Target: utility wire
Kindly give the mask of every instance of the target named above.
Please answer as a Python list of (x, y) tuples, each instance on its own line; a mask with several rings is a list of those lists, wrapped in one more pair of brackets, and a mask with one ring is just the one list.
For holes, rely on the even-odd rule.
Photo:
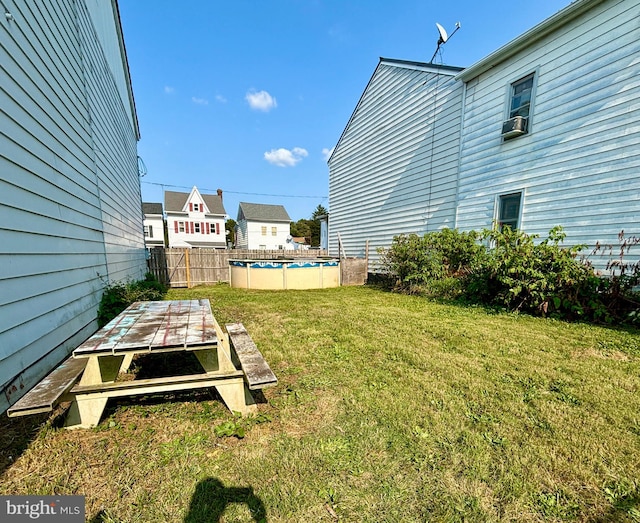
[[(310, 198), (315, 199), (319, 198), (323, 199), (327, 199), (327, 196), (313, 195), (293, 195), (277, 194), (257, 193), (234, 191), (223, 189), (223, 193), (244, 195), (291, 198)], [(142, 181), (141, 183), (158, 186), (163, 188), (167, 187), (185, 189), (191, 189), (192, 187), (169, 184)], [(199, 186), (198, 190), (204, 192), (216, 192), (218, 189), (200, 188)]]

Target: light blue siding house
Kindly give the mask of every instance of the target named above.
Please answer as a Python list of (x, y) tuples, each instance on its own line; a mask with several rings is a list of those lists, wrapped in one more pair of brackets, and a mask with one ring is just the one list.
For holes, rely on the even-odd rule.
[(0, 334), (0, 413), (13, 403), (74, 348), (96, 330), (97, 309), (105, 283), (143, 277), (146, 271), (140, 187), (137, 165), (138, 126), (116, 0), (41, 0), (30, 2), (4, 0), (0, 28)]
[(640, 2), (636, 0), (581, 0), (574, 3), (458, 75), (465, 85), (459, 188), (456, 225), (461, 229), (488, 227), (494, 221), (508, 221), (527, 232), (545, 236), (553, 226), (563, 225), (569, 244), (618, 244), (617, 235), (623, 230), (628, 234), (640, 234), (640, 25)]
[(363, 257), (368, 239), (373, 264), (376, 258), (375, 248), (390, 246), (393, 236), (402, 232), (422, 234), (445, 227), (454, 227), (463, 85), (454, 78), (463, 69), (450, 67), (381, 58), (329, 160), (330, 209), (329, 232), (329, 249), (334, 255), (338, 255), (338, 234), (346, 255)]
[[(423, 85), (424, 79), (402, 83), (402, 62), (382, 60), (329, 160), (330, 208), (330, 251), (336, 254), (339, 234), (348, 256), (359, 256), (367, 238), (373, 247), (388, 247), (394, 234), (424, 232), (452, 226), (464, 230), (490, 228), (494, 222), (510, 225), (544, 237), (553, 226), (562, 225), (568, 235), (566, 244), (618, 244), (617, 233), (640, 236), (640, 0), (578, 0), (470, 67), (458, 71), (413, 103), (405, 104), (406, 97)], [(431, 64), (413, 64), (413, 68), (430, 75)], [(421, 147), (416, 147), (416, 136), (422, 135)], [(602, 267), (607, 259), (593, 258)]]

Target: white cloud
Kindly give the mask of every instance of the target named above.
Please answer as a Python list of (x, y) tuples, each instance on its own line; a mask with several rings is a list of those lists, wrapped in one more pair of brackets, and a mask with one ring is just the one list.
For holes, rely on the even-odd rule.
[(334, 150), (334, 148), (329, 149), (327, 148), (323, 148), (322, 151), (323, 156), (326, 162), (327, 161), (328, 161), (332, 154)]
[(299, 163), (303, 158), (308, 156), (308, 152), (303, 148), (296, 147), (291, 150), (281, 148), (272, 150), (264, 153), (265, 160), (274, 165), (282, 167), (292, 167)]
[(203, 105), (208, 105), (209, 101), (203, 98), (193, 97), (192, 98), (192, 102), (196, 104)]
[(221, 95), (216, 95), (215, 99), (216, 99), (217, 102), (222, 103), (227, 103), (227, 99), (223, 96)]
[(165, 86), (164, 89), (165, 94), (172, 94), (175, 92), (175, 88), (170, 86)]
[(264, 91), (259, 91), (251, 90), (246, 94), (245, 98), (248, 102), (251, 108), (257, 110), (267, 112), (276, 107), (277, 107), (277, 102), (275, 98), (271, 96), (268, 92)]

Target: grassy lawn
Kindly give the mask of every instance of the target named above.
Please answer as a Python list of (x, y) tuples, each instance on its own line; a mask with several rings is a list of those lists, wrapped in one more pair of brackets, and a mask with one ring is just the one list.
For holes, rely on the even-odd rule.
[[(280, 380), (277, 387), (266, 390), (257, 416), (241, 420), (229, 413), (212, 393), (112, 402), (99, 428), (66, 432), (54, 418), (3, 419), (0, 437), (0, 494), (86, 494), (89, 521), (157, 522), (252, 521), (286, 522), (543, 521), (640, 521), (640, 333), (433, 303), (418, 297), (392, 294), (368, 286), (311, 291), (247, 291), (221, 286), (171, 291), (167, 299), (209, 298), (218, 322), (242, 321)], [(245, 438), (223, 436), (244, 427)]]

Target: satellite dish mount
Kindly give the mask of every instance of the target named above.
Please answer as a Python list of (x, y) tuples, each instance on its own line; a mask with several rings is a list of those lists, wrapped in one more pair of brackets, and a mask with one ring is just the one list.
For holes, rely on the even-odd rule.
[(447, 35), (447, 33), (443, 26), (438, 23), (435, 24), (439, 33), (439, 37), (437, 43), (437, 47), (429, 63), (432, 63), (440, 49), (441, 45), (445, 44), (461, 27), (460, 22), (456, 22), (455, 28), (451, 35)]

